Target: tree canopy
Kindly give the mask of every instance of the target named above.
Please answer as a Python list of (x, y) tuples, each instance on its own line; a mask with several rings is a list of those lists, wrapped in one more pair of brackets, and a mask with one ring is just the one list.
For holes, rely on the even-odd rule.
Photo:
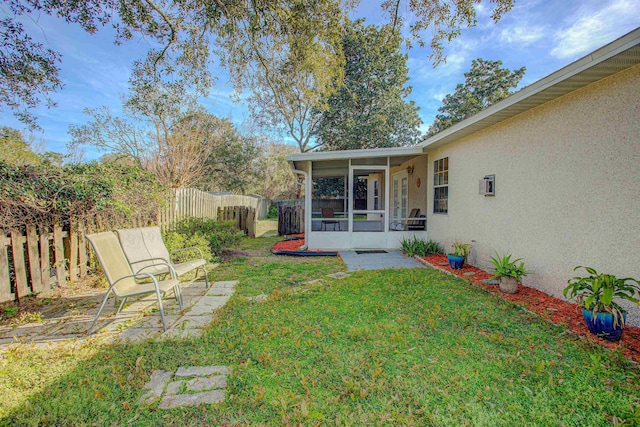
[(336, 150), (404, 146), (414, 144), (420, 135), (418, 128), (421, 122), (417, 113), (418, 108), (413, 101), (407, 102), (406, 97), (411, 93), (412, 87), (405, 85), (408, 81), (407, 55), (400, 52), (402, 39), (391, 26), (365, 26), (363, 21), (359, 20), (349, 26), (342, 40), (342, 49), (345, 57), (344, 80), (327, 99), (325, 108), (318, 112), (320, 118), (315, 134), (317, 138), (316, 145), (323, 149)]
[[(163, 85), (173, 91), (178, 87), (196, 96), (205, 94), (214, 81), (208, 68), (214, 56), (230, 68), (240, 85), (251, 83), (239, 77), (262, 67), (262, 78), (268, 80), (284, 70), (304, 71), (299, 78), (311, 81), (312, 85), (297, 83), (301, 90), (309, 86), (322, 93), (325, 76), (331, 65), (341, 63), (341, 52), (335, 48), (335, 37), (348, 12), (359, 0), (240, 0), (218, 1), (184, 0), (95, 0), (73, 1), (47, 0), (7, 0), (8, 16), (0, 20), (0, 109), (8, 108), (28, 126), (36, 127), (38, 123), (30, 110), (42, 102), (53, 105), (49, 95), (63, 87), (59, 75), (61, 59), (60, 54), (35, 41), (22, 24), (21, 19), (39, 14), (54, 15), (70, 24), (78, 25), (89, 33), (94, 33), (104, 26), (112, 26), (116, 31), (115, 42), (120, 43), (140, 35), (150, 41), (151, 47), (146, 57), (135, 62), (130, 84), (137, 95), (143, 95), (146, 88)], [(402, 28), (401, 9), (407, 11), (412, 34), (420, 44), (425, 43), (422, 35), (428, 27), (431, 31), (432, 58), (436, 64), (442, 59), (443, 44), (460, 34), (461, 28), (476, 25), (476, 4), (482, 0), (409, 0), (404, 8), (402, 0), (383, 0), (380, 7), (387, 13), (394, 28)], [(493, 0), (492, 20), (496, 21), (513, 6), (514, 0)], [(276, 58), (265, 57), (260, 52), (267, 52)]]
[(516, 87), (524, 75), (526, 67), (515, 70), (511, 70), (501, 67), (503, 62), (486, 60), (479, 58), (472, 61), (471, 69), (465, 73), (465, 83), (457, 84), (454, 94), (449, 94), (442, 100), (442, 106), (437, 110), (441, 113), (436, 116), (428, 131), (428, 136), (433, 135), (469, 117), (507, 97), (514, 92), (510, 91)]

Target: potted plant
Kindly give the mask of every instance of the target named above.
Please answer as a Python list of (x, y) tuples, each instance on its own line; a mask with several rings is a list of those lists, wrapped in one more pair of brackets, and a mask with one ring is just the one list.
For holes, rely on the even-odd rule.
[(497, 252), (495, 257), (491, 257), (491, 263), (493, 264), (495, 271), (491, 279), (496, 278), (499, 280), (499, 287), (501, 292), (513, 294), (517, 292), (519, 283), (521, 278), (532, 272), (526, 271), (524, 263), (521, 258), (511, 260), (511, 254), (507, 254), (500, 256)]
[(454, 249), (453, 253), (447, 254), (449, 264), (452, 269), (461, 269), (463, 266), (465, 261), (469, 255), (471, 244), (462, 243), (456, 240), (453, 244)]
[(582, 307), (583, 317), (590, 332), (610, 341), (620, 340), (626, 319), (626, 312), (613, 298), (621, 298), (632, 302), (640, 307), (640, 301), (637, 296), (640, 292), (640, 282), (632, 278), (618, 278), (614, 275), (598, 273), (594, 268), (578, 266), (573, 271), (583, 268), (589, 275), (574, 277), (568, 281), (568, 285), (564, 290), (564, 296), (570, 299), (575, 298)]

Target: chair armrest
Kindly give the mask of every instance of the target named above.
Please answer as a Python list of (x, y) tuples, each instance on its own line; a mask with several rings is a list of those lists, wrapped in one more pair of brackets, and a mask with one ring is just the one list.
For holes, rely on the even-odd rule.
[(191, 251), (196, 250), (199, 254), (201, 259), (204, 259), (204, 256), (202, 251), (200, 248), (193, 246), (195, 247), (191, 247), (174, 250), (175, 251), (170, 252), (170, 256), (180, 252)]
[[(159, 260), (163, 262), (161, 262), (146, 266), (138, 270), (136, 274), (138, 274), (144, 271), (145, 269), (153, 267), (162, 266), (167, 266), (172, 278), (176, 278), (177, 276), (174, 267), (163, 258), (152, 258), (148, 259), (142, 260), (135, 262), (138, 263), (146, 261), (155, 261)], [(147, 274), (149, 273), (145, 273), (143, 274)]]

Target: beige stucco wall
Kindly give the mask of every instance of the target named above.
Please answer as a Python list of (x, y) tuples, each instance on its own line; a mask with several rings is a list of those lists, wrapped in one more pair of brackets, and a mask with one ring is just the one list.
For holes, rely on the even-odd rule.
[[(428, 177), (427, 172), (427, 164), (428, 166), (427, 156), (418, 156), (404, 162), (399, 166), (390, 168), (390, 185), (393, 183), (392, 178), (394, 174), (402, 171), (406, 171), (409, 166), (414, 168), (412, 175), (408, 175), (408, 214), (414, 208), (420, 208), (420, 214), (427, 214), (427, 195), (431, 181)], [(418, 186), (418, 180), (420, 180), (420, 184)], [(391, 190), (390, 195), (394, 194)]]
[[(429, 177), (433, 175), (433, 160), (449, 157), (449, 211), (447, 215), (433, 214), (433, 186), (429, 178), (428, 204), (429, 236), (449, 247), (454, 239), (474, 243), (470, 263), (488, 268), (489, 257), (496, 252), (509, 252), (524, 259), (534, 274), (524, 279), (524, 283), (559, 297), (575, 266), (584, 265), (619, 276), (640, 278), (640, 65), (625, 71), (438, 149), (429, 150)], [(479, 180), (489, 174), (496, 174), (496, 197), (479, 196)], [(640, 325), (640, 312), (636, 309), (630, 312), (629, 324)]]

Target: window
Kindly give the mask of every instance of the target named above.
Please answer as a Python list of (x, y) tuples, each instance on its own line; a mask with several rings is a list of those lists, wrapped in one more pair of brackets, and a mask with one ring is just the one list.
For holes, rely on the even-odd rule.
[(434, 161), (434, 213), (448, 213), (448, 157)]

